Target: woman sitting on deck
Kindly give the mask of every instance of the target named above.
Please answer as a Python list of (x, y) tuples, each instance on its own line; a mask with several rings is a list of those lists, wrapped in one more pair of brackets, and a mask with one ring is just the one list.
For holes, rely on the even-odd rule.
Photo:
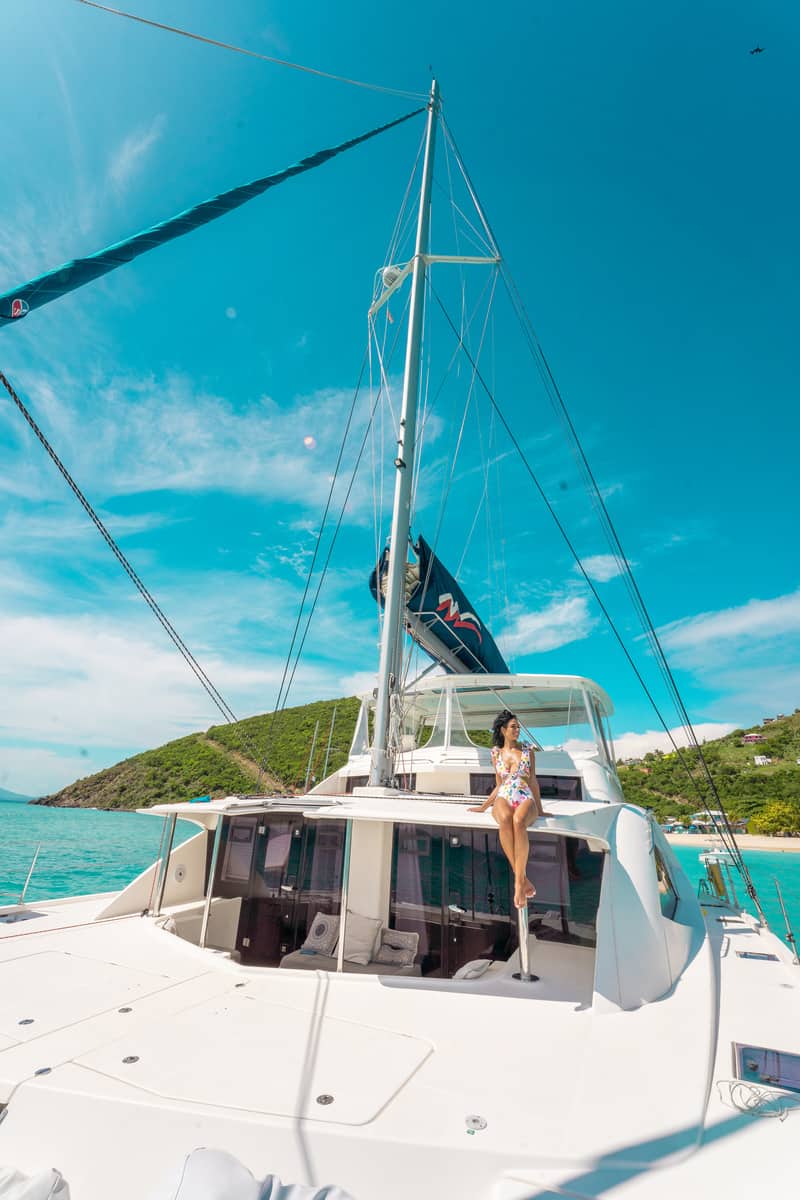
[(514, 902), (517, 908), (523, 907), (535, 894), (536, 889), (527, 877), (527, 866), (530, 850), (527, 830), (532, 821), (544, 815), (539, 787), (535, 775), (533, 750), (530, 745), (518, 743), (520, 725), (516, 715), (505, 709), (494, 719), (492, 759), (496, 775), (496, 785), (482, 805), (470, 807), (468, 811), (485, 812), (490, 806), (499, 827), (500, 842), (514, 872), (515, 886)]

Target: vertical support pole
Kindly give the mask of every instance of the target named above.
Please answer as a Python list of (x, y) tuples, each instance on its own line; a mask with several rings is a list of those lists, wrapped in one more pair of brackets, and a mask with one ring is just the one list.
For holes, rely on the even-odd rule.
[(223, 825), (223, 814), (219, 812), (217, 825), (215, 830), (206, 896), (201, 927), (199, 944), (200, 948), (205, 948), (207, 936), (213, 892), (213, 888), (221, 840)]
[(439, 104), (438, 84), (434, 79), (431, 90), (410, 299), (408, 332), (402, 401), (395, 466), (396, 472), (387, 585), (376, 704), (374, 737), (369, 783), (391, 786), (394, 774), (390, 742), (393, 697), (396, 693), (399, 679), (405, 597), (406, 570), (420, 377), (420, 357), (425, 299), (426, 257), (429, 249), (430, 209), (436, 129)]
[(535, 982), (539, 980), (538, 976), (530, 972), (529, 949), (529, 914), (527, 904), (517, 909), (519, 950), (520, 960), (520, 971), (514, 974), (514, 978), (524, 982)]
[(343, 856), (343, 867), (338, 947), (337, 948), (337, 973), (343, 972), (345, 944), (347, 911), (349, 900), (349, 884), (352, 830), (352, 819), (346, 820), (345, 841)]
[(326, 778), (334, 728), (337, 706), (334, 705), (325, 756), (322, 774), (322, 779)]
[(158, 916), (162, 908), (166, 885), (169, 861), (172, 849), (178, 814), (172, 813), (169, 818), (167, 829), (167, 836), (161, 860), (157, 885), (155, 905), (152, 916)]
[(726, 861), (724, 865), (730, 892), (733, 901), (734, 907), (739, 908), (740, 907), (734, 881), (729, 862)]
[(17, 903), (22, 906), (25, 902), (25, 898), (28, 886), (34, 871), (41, 847), (41, 842), (37, 846), (37, 847), (27, 874), (27, 876)]
[(304, 790), (307, 791), (313, 763), (313, 758), (315, 750), (319, 727), (320, 722), (317, 720), (314, 731), (307, 767), (304, 784)]
[(798, 956), (797, 943), (791, 927), (778, 879), (774, 876), (774, 881), (779, 903), (785, 923), (787, 940), (792, 948), (794, 965), (800, 965), (800, 957)]

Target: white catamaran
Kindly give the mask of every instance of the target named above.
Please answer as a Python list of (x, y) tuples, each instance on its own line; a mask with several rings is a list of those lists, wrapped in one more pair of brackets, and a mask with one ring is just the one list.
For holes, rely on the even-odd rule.
[[(796, 1177), (796, 1106), (800, 1092), (800, 975), (785, 944), (735, 903), (715, 862), (697, 895), (650, 814), (623, 802), (608, 723), (613, 707), (605, 690), (583, 676), (530, 675), (463, 667), (466, 633), (445, 645), (407, 602), (413, 565), (402, 552), (386, 555), (376, 589), (385, 599), (378, 689), (364, 697), (348, 762), (303, 796), (245, 796), (156, 807), (166, 826), (159, 860), (121, 892), (14, 906), (0, 915), (0, 1163), (22, 1173), (8, 1194), (25, 1195), (23, 1175), (75, 1200), (142, 1200), (149, 1196), (256, 1197), (256, 1181), (272, 1175), (312, 1190), (334, 1184), (357, 1200), (456, 1197), (466, 1200), (550, 1200), (555, 1197), (660, 1200), (722, 1192), (727, 1200), (781, 1192)], [(408, 332), (390, 547), (409, 544), (426, 277), (430, 265), (429, 222), (439, 99), (435, 83), (430, 94), (414, 255), (406, 265), (386, 264), (373, 308), (409, 284)], [(534, 902), (515, 910), (509, 870), (491, 814), (467, 810), (495, 784), (489, 749), (478, 735), (504, 707), (516, 713), (531, 744), (547, 813), (530, 830)], [(407, 628), (429, 647), (448, 672), (404, 683), (403, 647)], [(173, 844), (178, 817), (192, 820), (199, 831), (181, 846)], [(723, 813), (715, 824), (742, 866)], [(225, 1151), (207, 1170), (199, 1147)]]

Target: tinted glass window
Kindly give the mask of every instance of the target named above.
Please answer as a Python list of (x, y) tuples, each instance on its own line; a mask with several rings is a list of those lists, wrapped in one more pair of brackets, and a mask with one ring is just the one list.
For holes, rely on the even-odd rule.
[[(543, 799), (556, 799), (572, 801), (582, 801), (581, 779), (575, 778), (537, 774), (537, 779)], [(470, 794), (477, 796), (487, 796), (494, 788), (496, 781), (495, 773), (483, 772), (470, 774)]]
[(256, 865), (253, 896), (268, 896), (279, 898), (284, 892), (297, 891), (302, 845), (302, 821), (291, 817), (271, 819), (260, 827), (256, 853)]
[(537, 774), (542, 799), (556, 799), (570, 801), (582, 801), (582, 795), (581, 778), (574, 778), (558, 776)]
[(305, 827), (305, 841), (301, 891), (305, 898), (319, 900), (328, 899), (331, 903), (330, 911), (337, 911), (341, 886), (345, 822), (341, 821), (327, 821), (310, 822)]
[(666, 865), (658, 848), (654, 848), (654, 856), (662, 914), (666, 917), (672, 919), (676, 912), (678, 901), (677, 894), (672, 884)]

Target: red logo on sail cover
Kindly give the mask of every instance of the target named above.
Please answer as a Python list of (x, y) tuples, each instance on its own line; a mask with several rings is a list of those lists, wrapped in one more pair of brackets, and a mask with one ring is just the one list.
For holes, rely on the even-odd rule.
[(458, 603), (449, 592), (439, 596), (439, 602), (436, 612), (445, 610), (443, 620), (457, 628), (463, 628), (475, 633), (480, 643), (482, 641), (480, 622), (475, 614), (470, 612), (460, 613)]
[(27, 314), (29, 310), (29, 306), (25, 300), (16, 297), (11, 304), (11, 318), (13, 319), (22, 317)]

